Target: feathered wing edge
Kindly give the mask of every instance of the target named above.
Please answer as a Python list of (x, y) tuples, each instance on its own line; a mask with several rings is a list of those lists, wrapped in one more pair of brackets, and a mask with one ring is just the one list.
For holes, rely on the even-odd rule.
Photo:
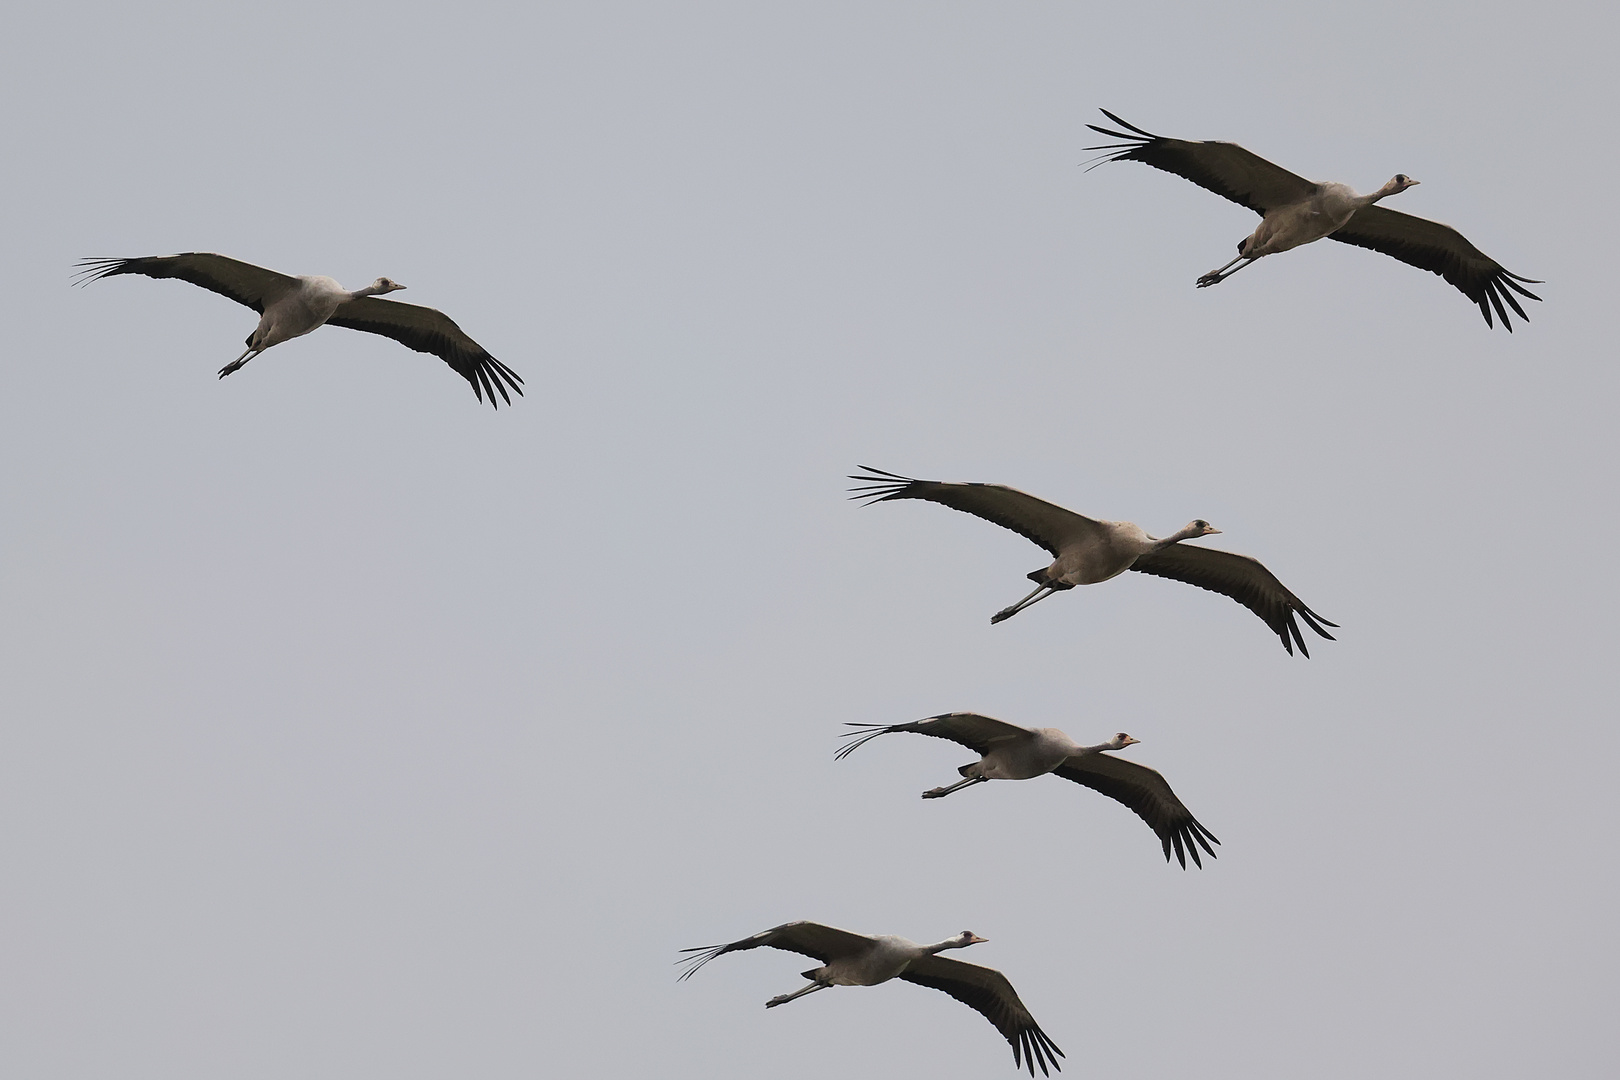
[(1062, 1071), (1057, 1059), (1066, 1056), (1037, 1024), (1004, 975), (997, 970), (939, 956), (928, 956), (913, 962), (898, 978), (944, 992), (978, 1012), (993, 1024), (1012, 1046), (1016, 1067), (1026, 1067), (1032, 1077), (1038, 1064), (1044, 1077), (1050, 1075), (1049, 1069)]
[(914, 730), (910, 725), (889, 725), (849, 722), (845, 725), (858, 730), (841, 733), (840, 738), (853, 740), (843, 743), (835, 752), (835, 760), (841, 760), (860, 747), (881, 735), (899, 731)]
[(295, 283), (295, 279), (281, 273), (215, 253), (191, 252), (173, 255), (127, 258), (88, 258), (74, 264), (78, 274), (75, 284), (82, 286), (112, 276), (136, 274), (153, 278), (175, 278), (224, 296), (261, 314), (268, 302), (272, 302)]
[[(932, 716), (916, 721), (892, 725), (848, 722), (844, 725), (857, 730), (842, 733), (840, 737), (853, 740), (842, 745), (835, 753), (835, 760), (840, 760), (879, 735), (898, 732), (918, 733), (955, 743), (981, 755), (988, 752), (993, 742), (1005, 738), (1031, 734), (1029, 730), (992, 717), (970, 712), (952, 712)], [(998, 734), (984, 738), (976, 737), (949, 721), (959, 719), (982, 728), (992, 726), (1006, 730)]]
[(1270, 209), (1308, 197), (1318, 186), (1232, 142), (1179, 140), (1153, 134), (1127, 122), (1107, 110), (1099, 110), (1127, 131), (1119, 131), (1088, 124), (1089, 129), (1121, 142), (1087, 147), (1086, 151), (1104, 151), (1102, 157), (1090, 165), (1091, 169), (1107, 161), (1138, 161), (1186, 180), (1263, 216)]
[(676, 961), (676, 965), (689, 965), (676, 981), (684, 981), (711, 960), (726, 953), (767, 946), (808, 956), (826, 964), (837, 954), (857, 952), (871, 945), (872, 939), (850, 931), (802, 920), (783, 924), (727, 944), (681, 949), (682, 953), (690, 954)]
[(1147, 766), (1105, 753), (1071, 758), (1054, 770), (1055, 775), (1092, 789), (1120, 803), (1141, 818), (1159, 837), (1167, 863), (1173, 850), (1184, 871), (1190, 854), (1195, 866), (1202, 868), (1198, 846), (1213, 859), (1217, 856), (1209, 844), (1219, 845), (1220, 841), (1196, 819), (1176, 795), (1160, 772)]
[(1476, 247), (1453, 226), (1379, 206), (1369, 206), (1358, 211), (1344, 227), (1329, 235), (1331, 239), (1382, 253), (1415, 267), (1435, 273), (1477, 304), (1488, 327), (1493, 327), (1492, 308), (1500, 318), (1502, 326), (1511, 333), (1514, 329), (1503, 301), (1527, 323), (1528, 315), (1513, 293), (1541, 302), (1542, 298), (1520, 285), (1544, 283), (1511, 273)]
[(1014, 532), (1046, 550), (1055, 558), (1064, 544), (1080, 534), (1089, 534), (1100, 528), (1096, 521), (1024, 492), (1002, 485), (971, 482), (952, 482), (919, 480), (861, 464), (867, 475), (851, 474), (847, 478), (861, 482), (860, 486), (850, 488), (852, 500), (865, 500), (863, 506), (898, 499), (916, 499), (933, 502), (976, 517)]
[(1279, 637), (1286, 651), (1293, 656), (1295, 645), (1307, 660), (1310, 655), (1296, 620), (1301, 617), (1315, 633), (1328, 640), (1337, 640), (1324, 627), (1339, 627), (1309, 608), (1256, 559), (1234, 553), (1178, 543), (1151, 554), (1141, 556), (1131, 565), (1131, 570), (1167, 578), (1219, 593), (1237, 601), (1261, 618)]
[(448, 316), (437, 309), (373, 297), (363, 297), (343, 303), (326, 324), (388, 337), (413, 350), (437, 356), (469, 382), (480, 402), (486, 400), (497, 409), (496, 392), (510, 406), (508, 389), (522, 396), (522, 378), (471, 338)]

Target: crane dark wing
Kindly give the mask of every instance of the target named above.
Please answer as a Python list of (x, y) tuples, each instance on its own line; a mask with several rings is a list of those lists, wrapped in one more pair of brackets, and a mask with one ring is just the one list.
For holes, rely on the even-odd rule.
[(1338, 627), (1311, 610), (1258, 561), (1250, 557), (1176, 542), (1156, 552), (1139, 556), (1131, 566), (1132, 570), (1180, 581), (1234, 598), (1262, 618), (1280, 638), (1286, 650), (1292, 655), (1296, 643), (1304, 656), (1310, 657), (1296, 621), (1296, 615), (1321, 637), (1335, 640), (1323, 627)]
[(1189, 853), (1195, 865), (1201, 868), (1198, 845), (1213, 858), (1210, 842), (1220, 844), (1219, 840), (1199, 823), (1178, 798), (1160, 773), (1153, 769), (1106, 753), (1071, 756), (1054, 771), (1056, 775), (1091, 788), (1125, 805), (1145, 821), (1161, 839), (1165, 858), (1168, 863), (1173, 848), (1183, 870)]
[(851, 488), (853, 499), (866, 499), (868, 504), (897, 499), (918, 499), (932, 501), (979, 517), (1013, 531), (1046, 549), (1055, 559), (1063, 546), (1100, 534), (1100, 527), (1096, 521), (1006, 486), (976, 483), (952, 483), (918, 480), (862, 465), (869, 475), (850, 475), (849, 479), (861, 481), (863, 486)]
[(1012, 1045), (1016, 1065), (1026, 1065), (1032, 1077), (1036, 1064), (1040, 1066), (1043, 1075), (1050, 1076), (1049, 1068), (1061, 1070), (1056, 1058), (1066, 1056), (1039, 1027), (1004, 975), (996, 970), (931, 954), (913, 961), (899, 977), (903, 980), (942, 991), (984, 1015)]
[(1122, 132), (1087, 124), (1092, 130), (1122, 142), (1084, 148), (1090, 150), (1110, 151), (1105, 160), (1118, 161), (1135, 160), (1174, 174), (1262, 215), (1272, 209), (1301, 201), (1317, 191), (1317, 185), (1230, 142), (1176, 140), (1154, 135), (1126, 122), (1106, 110), (1101, 110), (1109, 119), (1129, 130)]
[(77, 265), (81, 273), (78, 284), (125, 274), (138, 274), (154, 278), (176, 278), (225, 296), (262, 314), (265, 308), (297, 284), (296, 278), (217, 254), (207, 253), (186, 253), (169, 256), (122, 259), (102, 258), (81, 260)]
[(796, 921), (778, 926), (732, 943), (714, 946), (692, 948), (680, 950), (689, 955), (676, 963), (691, 965), (679, 976), (678, 981), (685, 980), (712, 959), (726, 953), (768, 946), (812, 957), (824, 964), (837, 957), (858, 954), (872, 946), (872, 939), (852, 932), (807, 921)]
[(843, 737), (853, 739), (835, 751), (835, 759), (841, 759), (878, 735), (895, 732), (909, 732), (945, 739), (967, 747), (982, 756), (996, 743), (1031, 736), (1029, 729), (971, 712), (957, 712), (943, 714), (917, 721), (893, 725), (850, 723), (845, 725), (858, 730), (845, 733)]
[(1438, 274), (1478, 305), (1488, 326), (1492, 326), (1492, 306), (1509, 332), (1513, 330), (1503, 299), (1525, 322), (1529, 319), (1513, 292), (1540, 302), (1541, 298), (1517, 283), (1541, 283), (1510, 273), (1472, 244), (1455, 229), (1447, 225), (1374, 205), (1360, 208), (1343, 227), (1329, 235), (1332, 239), (1384, 253), (1408, 264)]
[(386, 336), (414, 350), (438, 356), (470, 383), (480, 401), (487, 395), (490, 405), (498, 407), (495, 392), (510, 405), (508, 388), (522, 396), (521, 378), (462, 331), (456, 323), (443, 313), (435, 309), (373, 297), (363, 297), (342, 303), (327, 324)]

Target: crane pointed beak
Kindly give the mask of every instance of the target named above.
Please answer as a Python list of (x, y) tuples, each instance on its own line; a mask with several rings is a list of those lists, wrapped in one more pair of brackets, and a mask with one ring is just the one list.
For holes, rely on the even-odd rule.
[(988, 941), (988, 939), (980, 937), (976, 935), (970, 935), (969, 944), (984, 943)]

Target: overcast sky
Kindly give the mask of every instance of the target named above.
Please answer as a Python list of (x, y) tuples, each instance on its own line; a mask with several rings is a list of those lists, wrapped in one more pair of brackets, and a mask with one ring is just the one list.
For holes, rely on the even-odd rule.
[[(801, 987), (805, 959), (769, 949), (725, 957), (677, 986), (675, 952), (801, 918), (932, 942), (967, 928), (990, 940), (960, 957), (1004, 970), (1078, 1078), (1610, 1077), (1616, 1074), (1617, 794), (1614, 255), (1618, 20), (1611, 5), (989, 4), (548, 4), (543, 7), (397, 4), (31, 4), (0, 37), (7, 355), (0, 372), (0, 1041), (17, 1077), (137, 1079), (1012, 1076), (1009, 1048), (983, 1020), (942, 994), (906, 984), (823, 993), (765, 1013), (764, 999)], [(1193, 288), (1256, 224), (1252, 213), (1136, 163), (1081, 170), (1100, 106), (1166, 136), (1232, 140), (1300, 174), (1372, 190), (1398, 171), (1423, 181), (1390, 205), (1452, 224), (1546, 297), (1510, 336), (1438, 278), (1349, 245), (1322, 243), (1261, 262), (1215, 290)], [(1343, 630), (1292, 660), (1258, 619), (1225, 598), (1140, 574), (1062, 595), (991, 628), (1048, 556), (1013, 533), (927, 503), (849, 504), (843, 477), (860, 462), (927, 478), (997, 482), (1162, 535), (1203, 516)], [(192, 250), (359, 285), (390, 275), (525, 377), (527, 397), (494, 413), (438, 360), (334, 327), (280, 346), (221, 382), (256, 316), (194, 286), (127, 276), (71, 289), (74, 260)], [(1052, 777), (919, 800), (974, 755), (942, 741), (891, 735), (834, 764), (843, 722), (892, 723), (969, 708), (1094, 743), (1122, 729), (1224, 845), (1202, 871), (1165, 866), (1152, 833), (1119, 804)]]

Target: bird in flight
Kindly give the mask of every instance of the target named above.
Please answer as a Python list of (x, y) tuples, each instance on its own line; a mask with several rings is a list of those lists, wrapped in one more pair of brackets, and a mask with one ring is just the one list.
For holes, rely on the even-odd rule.
[(1123, 732), (1100, 744), (1082, 747), (1056, 728), (1031, 729), (972, 712), (952, 712), (898, 725), (848, 723), (847, 741), (834, 755), (839, 760), (878, 736), (898, 732), (916, 733), (955, 742), (981, 755), (980, 760), (957, 769), (963, 779), (947, 787), (938, 787), (922, 793), (922, 798), (941, 798), (960, 789), (991, 780), (1024, 780), (1051, 773), (1102, 793), (1134, 811), (1159, 837), (1167, 863), (1173, 852), (1184, 870), (1189, 853), (1195, 865), (1202, 868), (1198, 847), (1215, 858), (1210, 843), (1221, 843), (1197, 821), (1158, 771), (1111, 754), (1141, 741)]
[(225, 296), (258, 312), (262, 316), (242, 355), (219, 371), (219, 378), (235, 372), (266, 349), (329, 324), (390, 337), (416, 351), (435, 354), (470, 383), (478, 399), (496, 406), (495, 393), (510, 405), (508, 389), (520, 395), (522, 379), (462, 331), (452, 319), (436, 309), (379, 299), (381, 295), (406, 288), (383, 276), (364, 288), (349, 291), (332, 278), (321, 276), (290, 276), (213, 253), (187, 253), (178, 255), (124, 259), (82, 259), (80, 283), (133, 273), (155, 278), (176, 278)]
[(1400, 173), (1372, 194), (1360, 195), (1344, 184), (1308, 181), (1231, 142), (1177, 140), (1151, 134), (1102, 109), (1125, 132), (1088, 124), (1092, 130), (1121, 142), (1085, 148), (1104, 152), (1103, 161), (1137, 161), (1179, 176), (1263, 216), (1259, 227), (1239, 244), (1237, 258), (1197, 279), (1199, 289), (1217, 284), (1258, 259), (1326, 237), (1384, 253), (1413, 266), (1438, 274), (1478, 305), (1489, 328), (1493, 309), (1509, 333), (1513, 328), (1503, 301), (1523, 320), (1529, 319), (1514, 293), (1540, 301), (1519, 283), (1541, 283), (1509, 272), (1448, 225), (1374, 205), (1381, 200), (1418, 185), (1419, 181)]
[(822, 964), (801, 974), (811, 982), (800, 990), (769, 999), (765, 1007), (772, 1008), (835, 985), (873, 986), (896, 978), (945, 992), (985, 1016), (1012, 1045), (1016, 1068), (1026, 1064), (1032, 1077), (1037, 1064), (1048, 1077), (1048, 1067), (1061, 1070), (1055, 1058), (1065, 1056), (1035, 1022), (1004, 975), (993, 969), (939, 956), (940, 952), (968, 947), (988, 940), (967, 931), (932, 945), (921, 945), (896, 935), (869, 936), (807, 921), (787, 923), (732, 943), (681, 950), (688, 955), (677, 963), (688, 965), (677, 981), (685, 980), (711, 960), (726, 953), (767, 946), (812, 957)]
[(1029, 595), (990, 618), (994, 625), (1056, 592), (1108, 580), (1130, 570), (1173, 579), (1231, 597), (1255, 613), (1276, 633), (1291, 656), (1296, 645), (1304, 656), (1310, 657), (1295, 616), (1323, 638), (1333, 639), (1324, 627), (1338, 626), (1313, 612), (1258, 561), (1248, 556), (1184, 544), (1186, 540), (1221, 532), (1200, 518), (1164, 539), (1154, 539), (1133, 523), (1091, 519), (1004, 485), (919, 480), (862, 465), (867, 474), (847, 477), (860, 482), (851, 498), (871, 504), (904, 498), (932, 501), (1000, 525), (1045, 548), (1055, 559), (1050, 565), (1026, 575), (1037, 586)]

